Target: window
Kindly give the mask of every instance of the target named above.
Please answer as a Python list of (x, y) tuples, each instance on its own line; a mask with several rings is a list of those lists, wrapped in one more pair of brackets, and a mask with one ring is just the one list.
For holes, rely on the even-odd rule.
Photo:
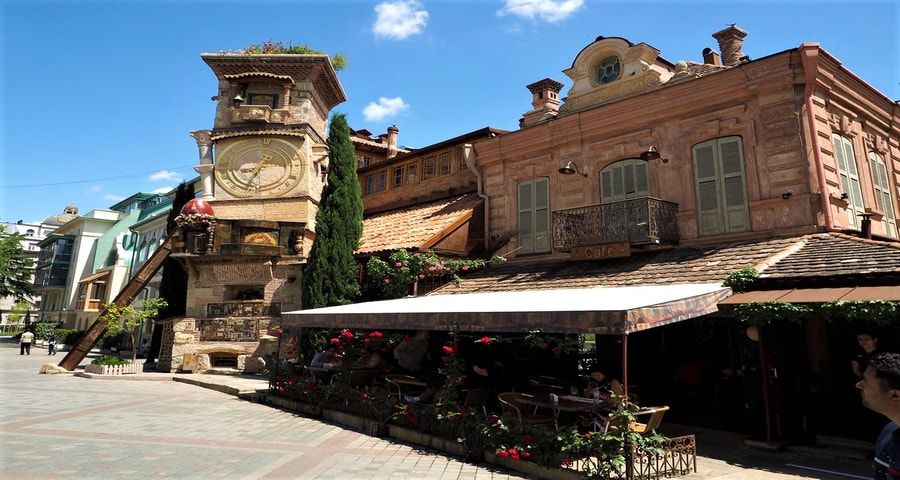
[(545, 177), (535, 178), (535, 179), (523, 182), (518, 185), (518, 237), (519, 247), (518, 252), (522, 254), (541, 253), (550, 252), (549, 222), (550, 218), (549, 207), (549, 178)]
[(246, 105), (269, 106), (274, 109), (278, 108), (278, 99), (279, 95), (275, 94), (257, 94), (251, 93), (247, 95)]
[(396, 187), (401, 186), (404, 182), (404, 166), (399, 166), (392, 169), (392, 187)]
[(368, 164), (368, 160), (366, 156), (360, 155), (358, 158), (358, 168), (363, 168), (367, 166)]
[(694, 170), (700, 235), (710, 235), (737, 232), (749, 230), (750, 226), (741, 138), (736, 136), (715, 139), (693, 146)]
[(405, 165), (406, 172), (406, 183), (411, 184), (418, 182), (417, 169), (417, 162), (409, 163)]
[(868, 156), (870, 163), (875, 192), (876, 207), (884, 214), (883, 219), (885, 230), (887, 235), (893, 238), (897, 238), (898, 234), (894, 207), (886, 165), (881, 156), (871, 151)]
[(434, 177), (436, 174), (436, 156), (431, 156), (424, 159), (424, 178), (427, 179)]
[(864, 206), (856, 161), (852, 143), (849, 139), (837, 134), (833, 134), (832, 139), (835, 152), (835, 156), (837, 161), (842, 192), (847, 194), (847, 198), (849, 203), (848, 210), (848, 225), (859, 230), (861, 218), (858, 216), (864, 213)]
[(606, 203), (641, 197), (649, 196), (648, 167), (646, 161), (639, 159), (626, 159), (609, 165), (601, 171), (600, 177), (601, 181), (601, 202)]
[(603, 59), (597, 69), (597, 82), (602, 85), (609, 83), (618, 79), (620, 75), (620, 62), (618, 58), (614, 56)]
[(370, 194), (380, 192), (386, 190), (386, 184), (387, 172), (383, 170), (366, 176), (366, 194)]
[(29, 229), (25, 231), (25, 236), (29, 237), (34, 235), (34, 231), (33, 229)]
[(439, 165), (439, 175), (446, 175), (451, 173), (451, 157), (450, 152), (445, 152), (440, 154)]

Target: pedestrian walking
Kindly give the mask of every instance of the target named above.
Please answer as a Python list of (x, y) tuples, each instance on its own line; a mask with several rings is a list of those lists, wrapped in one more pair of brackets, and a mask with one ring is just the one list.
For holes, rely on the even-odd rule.
[(900, 430), (898, 426), (900, 422), (900, 354), (890, 353), (879, 353), (870, 358), (862, 379), (856, 385), (861, 392), (862, 402), (868, 408), (885, 416), (891, 421), (884, 427), (875, 444), (875, 457), (873, 463), (874, 473), (874, 480), (893, 480), (900, 479)]
[(48, 355), (56, 355), (57, 349), (57, 339), (55, 334), (51, 333), (47, 338), (48, 346)]
[(20, 355), (30, 355), (31, 346), (34, 340), (34, 334), (27, 330), (23, 332), (20, 338)]

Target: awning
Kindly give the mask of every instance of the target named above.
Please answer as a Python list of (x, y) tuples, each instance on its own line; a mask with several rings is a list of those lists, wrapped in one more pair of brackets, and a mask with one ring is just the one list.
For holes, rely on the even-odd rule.
[(863, 300), (900, 301), (900, 286), (869, 286), (867, 287), (808, 288), (760, 291), (754, 291), (737, 294), (727, 298), (720, 302), (721, 305), (734, 305), (755, 302), (767, 302), (820, 303), (842, 301), (859, 301)]
[(284, 327), (451, 330), (456, 325), (462, 331), (513, 332), (541, 331), (551, 333), (627, 334), (716, 312), (718, 303), (732, 292), (718, 284), (677, 284), (670, 285), (568, 289), (551, 289), (524, 291), (478, 293), (452, 295), (437, 295), (362, 303), (282, 313)]
[(79, 280), (79, 283), (85, 283), (94, 281), (110, 275), (111, 271), (109, 270), (104, 270), (99, 272), (92, 274)]

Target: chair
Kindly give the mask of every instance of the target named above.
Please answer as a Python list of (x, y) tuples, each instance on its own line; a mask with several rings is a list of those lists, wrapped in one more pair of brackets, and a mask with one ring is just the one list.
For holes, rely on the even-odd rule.
[(525, 409), (520, 399), (526, 397), (531, 397), (531, 395), (513, 392), (506, 392), (498, 395), (498, 399), (501, 405), (501, 409), (504, 417), (515, 419), (524, 424), (540, 425), (555, 424), (556, 422), (554, 416), (522, 413)]
[(655, 434), (660, 425), (665, 414), (671, 407), (666, 406), (661, 406), (657, 407), (646, 407), (632, 414), (636, 417), (642, 417), (650, 415), (646, 423), (634, 422), (630, 423), (629, 426), (630, 430), (642, 434)]
[(482, 411), (484, 415), (487, 415), (486, 405), (488, 398), (488, 390), (481, 388), (471, 388), (466, 394), (463, 404), (463, 406), (472, 409), (478, 409)]
[(427, 387), (422, 381), (410, 375), (396, 374), (390, 374), (385, 376), (385, 380), (388, 386), (389, 393), (392, 395), (396, 394), (399, 400), (404, 400), (406, 396), (410, 397), (419, 396), (426, 391)]

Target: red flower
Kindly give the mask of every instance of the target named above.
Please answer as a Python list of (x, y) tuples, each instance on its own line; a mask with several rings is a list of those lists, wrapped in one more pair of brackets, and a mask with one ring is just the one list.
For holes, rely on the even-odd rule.
[(428, 271), (432, 272), (436, 270), (434, 269), (437, 268), (433, 266), (429, 266), (428, 269)]
[(518, 452), (516, 448), (512, 447), (511, 447), (507, 449), (507, 450), (510, 455), (518, 455)]
[(551, 350), (554, 355), (558, 357), (561, 355), (561, 347), (557, 346)]
[(419, 274), (418, 277), (419, 279), (423, 279), (427, 277), (423, 274)]
[(278, 386), (277, 391), (280, 394), (284, 394), (285, 392), (285, 388), (283, 387), (279, 387)]
[(385, 278), (384, 280), (383, 278), (383, 282), (386, 286), (387, 285), (391, 283), (391, 280), (387, 278)]
[(562, 466), (571, 466), (573, 463), (573, 461), (569, 459), (563, 459), (561, 463)]
[(351, 339), (355, 337), (354, 336), (353, 332), (348, 329), (344, 329), (341, 333), (340, 336), (347, 339)]
[(338, 338), (332, 338), (328, 341), (332, 344), (336, 345), (340, 343), (340, 339)]
[(490, 424), (492, 424), (493, 425), (498, 423), (499, 421), (499, 417), (495, 415), (491, 415), (488, 419)]
[(452, 355), (456, 352), (454, 347), (449, 345), (446, 345), (442, 347), (444, 354), (448, 355)]
[(586, 432), (583, 436), (588, 439), (592, 438), (592, 432)]
[(488, 344), (491, 342), (491, 338), (487, 336), (483, 336), (479, 341), (483, 344)]
[(282, 329), (280, 328), (275, 328), (271, 330), (274, 335), (279, 335), (282, 333)]
[(470, 268), (469, 266), (465, 265), (464, 264), (461, 268), (461, 270), (466, 271)]
[(369, 398), (369, 393), (367, 392), (361, 392), (361, 394), (362, 398), (367, 399)]
[(368, 345), (372, 340), (372, 338), (368, 337), (367, 337), (363, 339), (363, 342)]
[(521, 453), (521, 457), (525, 459), (529, 459), (532, 456), (530, 452), (526, 451), (522, 451)]
[(451, 268), (449, 267), (444, 267), (444, 269), (446, 272), (450, 272), (451, 270)]
[(396, 262), (395, 265), (396, 268), (401, 268), (403, 266), (402, 262)]
[(373, 331), (369, 333), (368, 336), (372, 338), (379, 339), (384, 337), (384, 335), (382, 332), (378, 331)]
[(496, 454), (497, 456), (502, 457), (508, 457), (509, 455), (509, 453), (505, 450), (501, 449), (496, 452)]

